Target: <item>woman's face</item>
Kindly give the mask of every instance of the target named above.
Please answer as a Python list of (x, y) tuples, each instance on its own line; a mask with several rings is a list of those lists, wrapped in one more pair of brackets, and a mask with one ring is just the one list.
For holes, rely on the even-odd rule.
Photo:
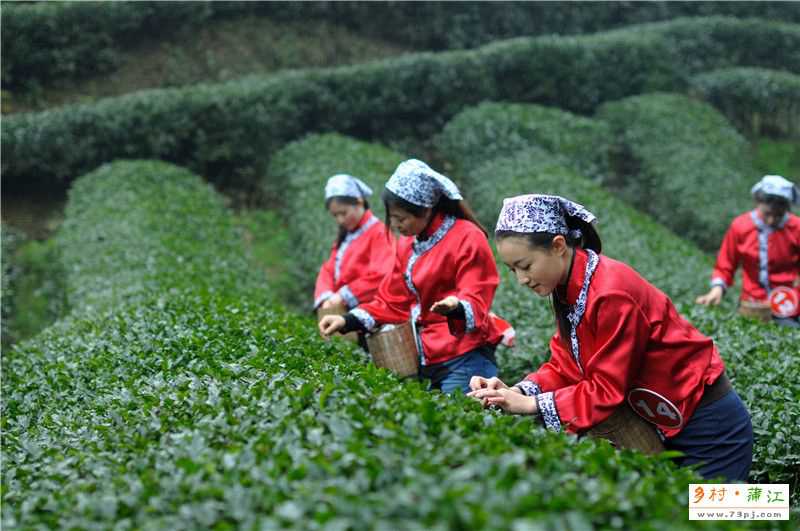
[(777, 228), (786, 213), (789, 209), (788, 204), (787, 206), (772, 204), (764, 202), (757, 202), (756, 207), (765, 223), (772, 227)]
[(497, 250), (502, 260), (516, 277), (520, 284), (530, 289), (541, 297), (547, 297), (561, 284), (565, 283), (572, 252), (568, 246), (563, 236), (556, 236), (553, 240), (552, 247), (548, 249), (532, 246), (526, 238), (513, 236), (503, 238), (497, 242)]
[(391, 207), (389, 210), (389, 217), (391, 228), (404, 236), (415, 236), (421, 234), (428, 225), (431, 215), (431, 209), (426, 209), (420, 218), (398, 207)]
[(363, 202), (360, 198), (358, 204), (354, 205), (341, 202), (335, 199), (330, 201), (328, 209), (331, 215), (339, 226), (350, 232), (354, 230), (363, 216), (365, 211)]

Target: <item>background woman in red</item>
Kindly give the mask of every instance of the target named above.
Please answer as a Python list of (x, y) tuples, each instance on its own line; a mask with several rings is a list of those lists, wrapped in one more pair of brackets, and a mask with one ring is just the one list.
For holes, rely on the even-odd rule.
[[(754, 209), (734, 219), (723, 240), (712, 276), (710, 291), (696, 299), (697, 304), (712, 305), (719, 304), (725, 292), (733, 283), (736, 270), (741, 266), (743, 271), (741, 300), (767, 303), (771, 292), (779, 287), (790, 288), (800, 300), (800, 219), (790, 212), (791, 205), (800, 203), (800, 193), (794, 184), (781, 176), (766, 175), (750, 190), (756, 203)], [(800, 328), (798, 316), (799, 307), (782, 317), (772, 317), (779, 324)]]
[(314, 297), (314, 309), (330, 307), (343, 304), (349, 309), (372, 300), (384, 275), (390, 271), (394, 256), (393, 239), (383, 223), (369, 210), (368, 198), (373, 191), (360, 180), (349, 175), (341, 174), (329, 177), (325, 189), (325, 205), (339, 227), (339, 234), (331, 249), (330, 257), (322, 266), (317, 278)]
[(468, 391), (470, 378), (476, 375), (491, 377), (498, 373), (493, 351), (511, 326), (489, 313), (499, 278), (494, 258), (485, 231), (464, 201), (456, 185), (448, 178), (436, 172), (423, 162), (413, 159), (401, 163), (387, 183), (383, 196), (389, 222), (403, 237), (398, 241), (396, 258), (391, 273), (385, 277), (374, 300), (359, 306), (344, 316), (326, 316), (319, 322), (322, 335), (355, 330), (375, 331), (380, 324), (411, 321), (415, 326), (422, 376), (431, 379), (431, 387), (447, 392), (455, 390)]
[(684, 452), (683, 465), (700, 464), (699, 472), (706, 478), (723, 476), (730, 480), (746, 480), (752, 460), (753, 434), (749, 414), (725, 375), (724, 364), (712, 340), (704, 336), (678, 314), (670, 299), (627, 265), (600, 254), (602, 241), (593, 226), (596, 217), (581, 206), (558, 196), (528, 195), (505, 200), (496, 229), (498, 253), (520, 282), (541, 297), (551, 296), (558, 328), (550, 343), (551, 359), (512, 388), (498, 379), (472, 378), (470, 395), (483, 401), (484, 405), (497, 405), (510, 412), (537, 415), (548, 429), (559, 431), (563, 425), (571, 432), (582, 433), (607, 419), (625, 401), (636, 413), (655, 425), (667, 448)]

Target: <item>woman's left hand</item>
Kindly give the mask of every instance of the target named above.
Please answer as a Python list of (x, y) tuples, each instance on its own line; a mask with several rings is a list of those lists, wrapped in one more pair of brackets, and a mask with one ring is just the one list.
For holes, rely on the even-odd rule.
[(538, 413), (537, 403), (535, 397), (530, 396), (526, 396), (511, 388), (499, 388), (495, 389), (483, 388), (467, 393), (467, 396), (474, 398), (480, 401), (484, 407), (495, 405), (510, 413), (532, 415)]
[(431, 306), (430, 311), (444, 315), (456, 309), (459, 303), (459, 299), (455, 296), (450, 295), (441, 300), (436, 302)]

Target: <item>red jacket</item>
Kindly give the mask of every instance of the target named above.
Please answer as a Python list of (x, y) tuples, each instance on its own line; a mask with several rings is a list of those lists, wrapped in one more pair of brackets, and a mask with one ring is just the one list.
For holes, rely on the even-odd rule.
[[(496, 264), (487, 238), (476, 225), (468, 221), (438, 214), (434, 218), (420, 242), (416, 237), (404, 237), (398, 241), (396, 258), (392, 272), (383, 279), (376, 297), (372, 302), (360, 305), (352, 312), (368, 330), (373, 331), (379, 324), (404, 322), (410, 318), (417, 323), (418, 345), (424, 355), (423, 364), (440, 363), (457, 357), (481, 346), (500, 342), (502, 335), (501, 321), (490, 316), (490, 310), (499, 280)], [(454, 294), (463, 305), (465, 319), (450, 318), (429, 311), (435, 302)]]
[(325, 300), (338, 291), (350, 309), (361, 303), (372, 300), (383, 277), (390, 271), (394, 260), (393, 237), (386, 230), (385, 224), (376, 218), (371, 211), (367, 210), (355, 230), (347, 235), (341, 245), (333, 244), (329, 259), (323, 264), (316, 281), (314, 308), (318, 307)]
[[(742, 300), (765, 301), (768, 297), (761, 274), (763, 253), (760, 248), (760, 233), (757, 223), (764, 226), (756, 209), (734, 218), (723, 240), (712, 276), (712, 285), (720, 285), (725, 288), (733, 284), (736, 269), (741, 265), (743, 271)], [(796, 285), (800, 280), (800, 218), (790, 213), (779, 229), (765, 227), (766, 249), (767, 265), (766, 270), (769, 289), (779, 286), (796, 287), (800, 296), (800, 288)]]
[[(577, 327), (580, 367), (558, 333), (551, 340), (551, 359), (525, 378), (532, 384), (518, 383), (527, 394), (538, 394), (538, 402), (547, 427), (558, 430), (563, 422), (571, 432), (580, 432), (602, 422), (625, 400), (642, 415), (648, 407), (663, 433), (669, 437), (677, 435), (692, 415), (703, 394), (705, 384), (712, 384), (724, 370), (724, 364), (712, 340), (704, 336), (678, 314), (670, 299), (627, 265), (601, 255), (586, 295), (585, 312)], [(571, 305), (576, 303), (583, 284), (588, 255), (586, 251), (577, 249), (566, 291), (566, 302)], [(641, 398), (646, 399), (646, 409), (637, 404)], [(630, 397), (629, 392), (636, 389), (645, 389)]]

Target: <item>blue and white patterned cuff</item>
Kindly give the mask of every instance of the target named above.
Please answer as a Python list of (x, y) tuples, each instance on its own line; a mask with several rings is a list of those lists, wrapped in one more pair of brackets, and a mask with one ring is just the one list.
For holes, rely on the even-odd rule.
[(520, 389), (525, 396), (535, 396), (540, 394), (541, 390), (539, 386), (535, 382), (525, 379), (527, 380), (523, 380), (513, 386)]
[(368, 312), (360, 308), (356, 308), (348, 312), (352, 315), (357, 318), (368, 332), (372, 332), (376, 329), (377, 325), (375, 320)]
[(465, 332), (467, 333), (471, 332), (475, 330), (475, 319), (473, 310), (471, 305), (472, 304), (465, 300), (459, 300), (459, 302), (462, 306), (464, 310), (465, 320)]
[(561, 423), (555, 404), (553, 392), (547, 392), (536, 395), (536, 399), (540, 414), (544, 424), (547, 429), (556, 432), (561, 432)]
[(334, 295), (335, 294), (331, 291), (326, 291), (319, 295), (314, 302), (314, 308), (315, 310), (326, 300)]
[(727, 291), (728, 287), (725, 281), (719, 277), (714, 277), (716, 278), (712, 278), (710, 285), (712, 287), (720, 286), (719, 287), (723, 288), (723, 292)]
[(342, 298), (345, 302), (349, 310), (350, 309), (355, 308), (359, 303), (358, 299), (354, 296), (350, 289), (347, 285), (343, 285), (338, 291), (338, 293)]

